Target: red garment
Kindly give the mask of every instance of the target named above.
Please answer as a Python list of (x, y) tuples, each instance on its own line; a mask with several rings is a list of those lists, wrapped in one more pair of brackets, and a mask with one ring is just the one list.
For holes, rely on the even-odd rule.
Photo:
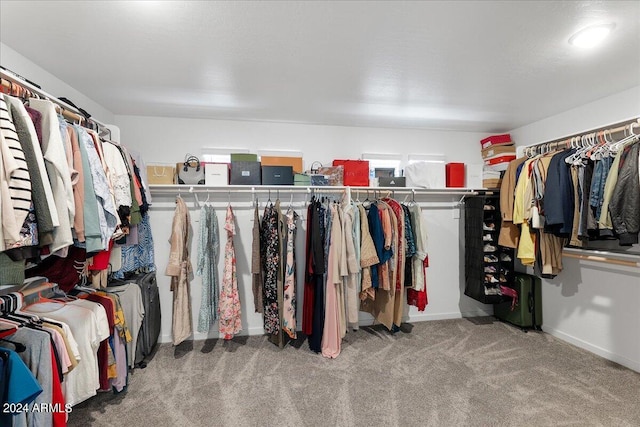
[[(101, 342), (97, 352), (99, 373), (100, 390), (107, 391), (111, 389), (109, 378), (109, 374), (108, 370), (109, 366), (109, 340), (106, 339)], [(81, 297), (93, 302), (98, 303), (104, 307), (106, 312), (109, 325), (110, 335), (113, 336), (114, 332), (114, 312), (113, 301), (107, 297), (93, 294), (89, 294), (87, 295), (82, 295)]]
[(315, 282), (313, 272), (313, 251), (311, 247), (311, 229), (313, 225), (312, 220), (312, 216), (313, 204), (310, 204), (307, 210), (306, 248), (306, 268), (304, 286), (303, 313), (302, 326), (303, 334), (312, 335), (313, 315), (313, 311), (315, 300)]
[(69, 247), (67, 257), (63, 258), (56, 256), (49, 256), (36, 266), (25, 270), (25, 276), (28, 277), (42, 276), (47, 277), (50, 282), (58, 284), (60, 289), (67, 292), (74, 288), (81, 280), (81, 276), (86, 260), (86, 250), (72, 245)]
[(427, 291), (426, 268), (429, 266), (428, 255), (423, 262), (423, 271), (425, 279), (424, 283), (425, 283), (424, 289), (421, 291), (417, 291), (411, 288), (407, 289), (407, 304), (412, 306), (416, 306), (419, 311), (424, 311), (428, 303)]
[[(67, 414), (65, 410), (65, 399), (62, 392), (62, 388), (57, 375), (52, 375), (52, 382), (53, 387), (52, 392), (52, 402), (51, 402), (56, 410), (52, 414), (52, 423), (53, 427), (66, 427), (67, 423)], [(52, 348), (51, 350), (52, 372), (58, 372), (58, 365)]]
[(101, 270), (106, 270), (109, 266), (109, 262), (114, 242), (113, 240), (110, 240), (108, 250), (101, 251), (94, 255), (92, 264), (88, 266), (88, 269), (92, 271)]

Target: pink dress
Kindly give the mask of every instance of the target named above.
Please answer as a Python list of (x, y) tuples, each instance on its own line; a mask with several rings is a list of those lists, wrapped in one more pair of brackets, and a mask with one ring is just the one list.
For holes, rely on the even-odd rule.
[(236, 268), (236, 259), (233, 238), (235, 234), (235, 226), (234, 215), (231, 206), (228, 205), (224, 228), (227, 232), (227, 239), (225, 249), (225, 254), (223, 275), (223, 279), (221, 285), (219, 303), (219, 328), (220, 336), (227, 340), (232, 339), (234, 335), (238, 333), (242, 330), (241, 319), (241, 308), (238, 291)]
[(330, 247), (329, 250), (326, 289), (324, 329), (321, 344), (322, 356), (329, 358), (335, 358), (341, 353), (340, 303), (339, 305), (339, 295), (337, 287), (342, 283), (338, 268), (338, 264), (340, 245), (341, 226), (337, 210), (332, 203), (331, 208), (332, 219)]

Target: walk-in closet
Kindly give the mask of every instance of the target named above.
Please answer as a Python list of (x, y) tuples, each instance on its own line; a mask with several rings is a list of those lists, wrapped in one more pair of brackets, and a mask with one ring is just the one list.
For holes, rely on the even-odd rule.
[(640, 3), (636, 1), (274, 1), (26, 1), (0, 1), (0, 427), (127, 426), (323, 426), (640, 425)]

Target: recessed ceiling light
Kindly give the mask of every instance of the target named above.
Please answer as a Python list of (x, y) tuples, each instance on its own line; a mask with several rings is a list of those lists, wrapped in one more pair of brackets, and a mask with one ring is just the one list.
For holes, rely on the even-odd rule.
[(609, 24), (595, 25), (589, 26), (579, 31), (570, 37), (569, 43), (575, 46), (583, 48), (588, 48), (596, 46), (604, 40), (615, 27), (615, 24), (611, 23)]

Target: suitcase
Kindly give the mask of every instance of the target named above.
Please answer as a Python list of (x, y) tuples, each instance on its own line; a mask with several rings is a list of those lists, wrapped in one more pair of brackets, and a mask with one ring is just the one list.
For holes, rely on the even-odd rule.
[(542, 318), (541, 279), (528, 274), (516, 273), (514, 282), (512, 286), (518, 293), (518, 302), (513, 312), (511, 309), (511, 300), (499, 303), (494, 305), (494, 314), (498, 319), (520, 327), (524, 330), (528, 329), (541, 330)]
[(132, 279), (141, 288), (142, 298), (145, 312), (136, 346), (135, 364), (143, 369), (152, 357), (159, 338), (161, 327), (161, 313), (159, 291), (156, 280), (156, 272), (150, 272), (141, 274)]

